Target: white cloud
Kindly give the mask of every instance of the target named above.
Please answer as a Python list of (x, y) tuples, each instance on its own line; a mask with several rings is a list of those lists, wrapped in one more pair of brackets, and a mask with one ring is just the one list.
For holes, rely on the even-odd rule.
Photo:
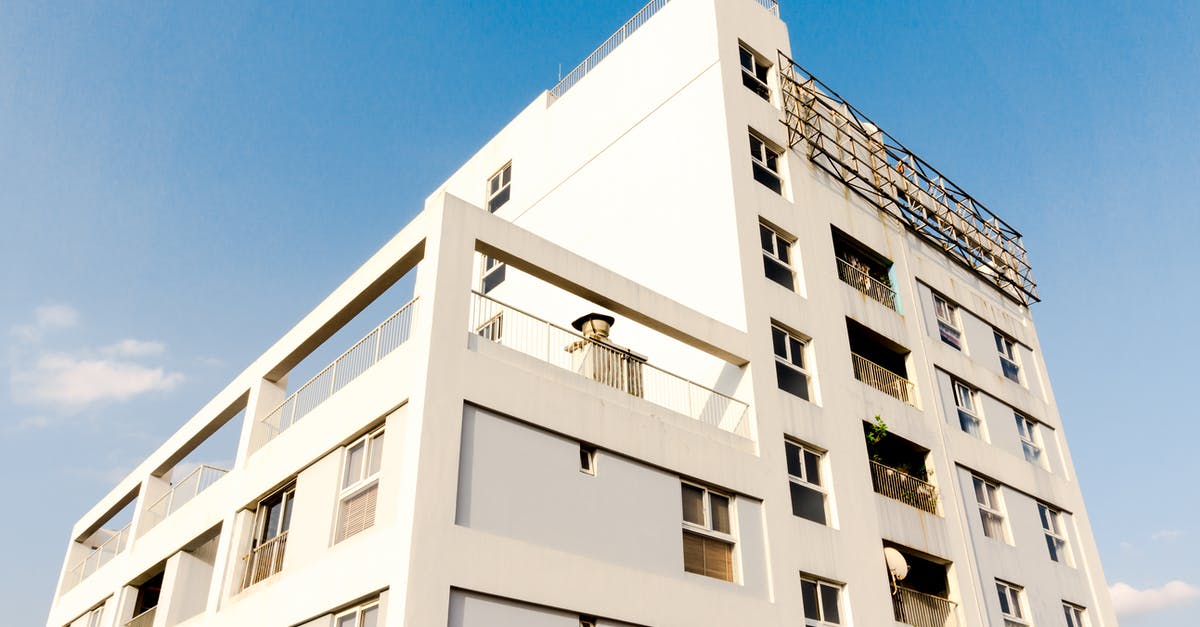
[(1185, 535), (1184, 531), (1176, 529), (1166, 529), (1155, 532), (1151, 537), (1153, 541), (1168, 542), (1172, 542), (1181, 538)]
[(15, 400), (25, 404), (51, 406), (70, 411), (101, 401), (124, 401), (148, 392), (170, 390), (184, 380), (182, 374), (131, 362), (112, 359), (93, 359), (76, 357), (65, 353), (41, 353), (30, 368), (22, 370), (14, 369), (10, 380)]
[(1116, 613), (1121, 616), (1128, 616), (1153, 612), (1168, 608), (1190, 604), (1200, 597), (1200, 588), (1178, 580), (1173, 580), (1159, 588), (1137, 589), (1127, 584), (1119, 582), (1113, 585), (1110, 590), (1111, 596)]
[(121, 341), (109, 346), (102, 348), (101, 352), (107, 355), (123, 357), (140, 357), (158, 355), (165, 351), (165, 345), (160, 342), (139, 340), (130, 338)]
[(23, 340), (31, 342), (38, 341), (46, 331), (77, 326), (80, 317), (78, 311), (68, 305), (45, 305), (34, 308), (34, 322), (26, 324), (15, 326), (10, 330), (13, 335)]

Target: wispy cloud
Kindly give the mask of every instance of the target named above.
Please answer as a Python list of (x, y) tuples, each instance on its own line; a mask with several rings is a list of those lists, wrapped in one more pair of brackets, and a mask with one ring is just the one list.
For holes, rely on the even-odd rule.
[(1137, 589), (1127, 584), (1119, 582), (1113, 585), (1110, 590), (1111, 596), (1116, 613), (1121, 616), (1128, 616), (1149, 613), (1173, 607), (1188, 605), (1200, 597), (1200, 588), (1179, 580), (1174, 580), (1158, 588)]
[(137, 357), (152, 356), (162, 354), (165, 350), (165, 346), (163, 343), (154, 341), (144, 341), (130, 338), (102, 348), (100, 352), (107, 355), (122, 357)]
[(80, 317), (78, 311), (69, 306), (60, 304), (52, 304), (35, 308), (32, 322), (13, 327), (10, 331), (12, 335), (27, 342), (35, 342), (41, 338), (44, 333), (54, 330), (73, 327), (78, 324)]
[(1151, 537), (1153, 541), (1164, 542), (1172, 542), (1181, 538), (1185, 535), (1184, 531), (1176, 529), (1165, 529), (1153, 533)]

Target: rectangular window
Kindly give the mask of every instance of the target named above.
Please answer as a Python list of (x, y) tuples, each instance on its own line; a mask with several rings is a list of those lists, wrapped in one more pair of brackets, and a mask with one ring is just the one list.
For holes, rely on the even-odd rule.
[(351, 609), (337, 615), (334, 623), (335, 627), (379, 627), (380, 603), (376, 600)]
[(1019, 586), (997, 580), (996, 585), (999, 597), (1001, 612), (1004, 619), (1005, 627), (1024, 627), (1028, 624), (1025, 618), (1026, 613), (1024, 608), (1023, 589)]
[(1079, 606), (1063, 601), (1063, 608), (1066, 627), (1087, 627), (1085, 609)]
[(682, 503), (684, 571), (733, 582), (733, 552), (734, 542), (731, 525), (731, 497), (694, 484), (681, 483)]
[(794, 515), (821, 524), (827, 524), (826, 490), (822, 486), (820, 467), (823, 454), (798, 443), (785, 440), (785, 451), (790, 484), (791, 503)]
[(595, 476), (596, 472), (596, 449), (590, 446), (581, 444), (579, 449), (580, 465), (580, 471), (586, 474)]
[(962, 335), (958, 320), (958, 307), (936, 293), (933, 296), (935, 312), (941, 338), (943, 342), (958, 350), (962, 351)]
[(840, 602), (841, 586), (827, 581), (801, 576), (801, 582), (802, 602), (805, 616), (805, 627), (825, 627), (842, 624), (840, 617)]
[(510, 161), (498, 171), (488, 180), (487, 187), (487, 211), (494, 213), (510, 199), (511, 183), (511, 175), (512, 165)]
[(806, 341), (776, 326), (772, 326), (772, 338), (777, 378), (779, 388), (806, 400), (810, 400), (809, 374), (804, 364), (804, 353), (806, 345)]
[(1017, 358), (1016, 346), (1014, 341), (1001, 334), (997, 331), (994, 331), (994, 337), (997, 350), (999, 354), (1004, 376), (1015, 382), (1020, 383), (1020, 369)]
[(503, 311), (500, 311), (483, 323), (475, 332), (480, 336), (494, 342), (501, 342), (503, 335)]
[(977, 391), (958, 380), (953, 382), (955, 401), (961, 429), (965, 432), (978, 438), (983, 438), (982, 423), (980, 415)]
[(239, 589), (242, 590), (281, 571), (284, 561), (287, 539), (295, 494), (295, 484), (278, 491), (260, 501), (256, 511), (250, 551), (242, 556), (243, 570)]
[(1063, 516), (1061, 511), (1046, 504), (1038, 502), (1039, 515), (1044, 534), (1047, 547), (1050, 557), (1054, 562), (1070, 565), (1070, 558)]
[(378, 476), (382, 463), (384, 432), (380, 429), (359, 439), (345, 448), (342, 485), (335, 543), (343, 540), (373, 526), (375, 520), (378, 486)]
[(768, 75), (771, 66), (743, 44), (739, 50), (739, 54), (742, 71), (742, 81), (745, 86), (765, 100), (770, 100), (770, 92), (768, 84)]
[(487, 294), (504, 281), (506, 273), (506, 264), (492, 257), (484, 255), (483, 260), (483, 268), (481, 274), (481, 292)]
[(980, 514), (984, 534), (990, 538), (1007, 543), (1004, 520), (1003, 507), (1001, 500), (999, 487), (995, 484), (978, 477), (973, 477), (974, 490)]
[(1040, 436), (1037, 423), (1019, 413), (1014, 412), (1016, 424), (1023, 451), (1024, 456), (1027, 461), (1034, 464), (1042, 465), (1042, 449), (1040, 445)]
[(777, 193), (782, 194), (782, 182), (779, 164), (781, 153), (766, 143), (764, 139), (751, 132), (749, 136), (750, 149), (752, 160), (753, 173), (755, 180)]
[(767, 277), (790, 290), (795, 290), (794, 271), (791, 265), (791, 250), (792, 241), (773, 228), (760, 222), (760, 239), (763, 252), (764, 269)]

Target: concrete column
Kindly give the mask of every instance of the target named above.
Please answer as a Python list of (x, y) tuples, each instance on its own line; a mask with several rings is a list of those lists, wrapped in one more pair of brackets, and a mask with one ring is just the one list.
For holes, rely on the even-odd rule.
[(139, 496), (135, 504), (131, 538), (139, 538), (165, 517), (167, 511), (161, 510), (153, 514), (147, 514), (146, 510), (150, 505), (154, 504), (171, 489), (171, 473), (169, 472), (161, 478), (150, 476), (143, 481)]
[(154, 622), (155, 627), (164, 627), (177, 624), (204, 611), (207, 603), (207, 594), (212, 580), (213, 566), (185, 551), (181, 551), (168, 559), (165, 567), (163, 588)]
[(286, 375), (277, 381), (262, 379), (250, 388), (245, 415), (245, 420), (239, 441), (237, 458), (233, 468), (242, 468), (249, 456), (270, 439), (270, 429), (260, 422), (287, 397), (288, 378)]

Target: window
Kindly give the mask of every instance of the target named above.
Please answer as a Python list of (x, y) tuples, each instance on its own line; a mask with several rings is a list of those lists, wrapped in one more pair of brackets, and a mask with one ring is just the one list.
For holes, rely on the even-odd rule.
[(776, 369), (777, 381), (779, 388), (806, 400), (810, 400), (809, 385), (809, 375), (804, 366), (804, 352), (807, 342), (776, 326), (772, 326), (772, 338)]
[(782, 185), (779, 164), (781, 153), (770, 146), (761, 138), (752, 132), (749, 136), (750, 148), (753, 163), (752, 167), (755, 180), (777, 193), (782, 194)]
[(1038, 426), (1036, 422), (1018, 413), (1014, 413), (1018, 433), (1021, 443), (1025, 460), (1031, 463), (1041, 465), (1042, 449), (1039, 443), (1040, 440), (1038, 430)]
[(841, 586), (822, 580), (801, 576), (801, 582), (802, 602), (805, 616), (805, 627), (824, 627), (832, 625), (841, 625), (840, 616), (840, 600)]
[(503, 330), (503, 310), (494, 315), (481, 325), (476, 331), (479, 336), (494, 342), (501, 342)]
[(1028, 624), (1025, 619), (1023, 589), (1019, 586), (997, 580), (996, 585), (999, 597), (1001, 611), (1005, 627), (1023, 627)]
[(1020, 369), (1017, 359), (1016, 350), (1014, 341), (1001, 334), (997, 331), (994, 331), (995, 344), (999, 354), (1004, 376), (1015, 382), (1020, 383)]
[(295, 494), (294, 483), (260, 501), (257, 508), (250, 551), (242, 557), (244, 568), (240, 585), (242, 590), (281, 571), (284, 562), (286, 545)]
[(1004, 518), (999, 487), (995, 484), (978, 477), (973, 477), (974, 490), (979, 510), (984, 534), (988, 537), (1003, 542), (1007, 542), (1004, 524)]
[(763, 251), (763, 257), (765, 273), (768, 278), (790, 290), (794, 290), (794, 272), (791, 266), (791, 257), (790, 250), (792, 241), (771, 227), (760, 222), (760, 238)]
[(595, 463), (596, 459), (596, 449), (590, 446), (581, 444), (579, 449), (580, 465), (580, 471), (586, 474), (595, 476), (596, 471)]
[(765, 100), (770, 100), (770, 92), (767, 82), (770, 65), (762, 60), (759, 56), (742, 44), (739, 51), (740, 61), (742, 69), (742, 81), (745, 86)]
[(510, 161), (491, 177), (489, 179), (487, 186), (487, 201), (486, 203), (488, 211), (494, 213), (510, 199), (511, 183), (511, 175), (512, 165)]
[(380, 605), (377, 600), (359, 606), (337, 615), (334, 623), (335, 627), (378, 627), (379, 623)]
[(682, 483), (683, 550), (685, 571), (733, 582), (732, 552), (734, 544), (731, 526), (731, 497), (694, 484)]
[(1047, 548), (1052, 561), (1070, 565), (1068, 546), (1062, 512), (1048, 505), (1039, 502), (1038, 507), (1040, 519), (1044, 533)]
[(338, 520), (335, 538), (336, 543), (373, 526), (375, 519), (378, 485), (377, 477), (381, 467), (383, 451), (384, 432), (380, 429), (361, 438), (345, 448)]
[(268, 497), (260, 502), (257, 513), (256, 534), (254, 539), (256, 545), (262, 545), (286, 534), (290, 527), (290, 520), (295, 492), (295, 487), (291, 486)]
[(71, 625), (78, 625), (82, 627), (100, 627), (103, 616), (104, 603), (91, 610), (84, 615), (72, 622)]
[(579, 621), (579, 627), (597, 627), (597, 623), (596, 618), (588, 616), (580, 616)]
[(506, 272), (506, 264), (490, 256), (483, 255), (483, 269), (481, 275), (481, 292), (487, 294), (504, 281)]
[(982, 422), (979, 416), (978, 392), (958, 380), (953, 382), (955, 400), (961, 429), (965, 432), (979, 438), (983, 439), (982, 428)]
[(958, 350), (962, 351), (962, 335), (958, 320), (958, 308), (943, 297), (933, 293), (934, 307), (940, 335), (943, 342)]
[(827, 524), (826, 495), (825, 489), (821, 486), (820, 469), (822, 454), (803, 445), (790, 441), (785, 441), (785, 448), (790, 488), (793, 515), (821, 524)]
[(1065, 619), (1065, 623), (1067, 627), (1087, 627), (1085, 609), (1079, 606), (1063, 601), (1063, 608)]

